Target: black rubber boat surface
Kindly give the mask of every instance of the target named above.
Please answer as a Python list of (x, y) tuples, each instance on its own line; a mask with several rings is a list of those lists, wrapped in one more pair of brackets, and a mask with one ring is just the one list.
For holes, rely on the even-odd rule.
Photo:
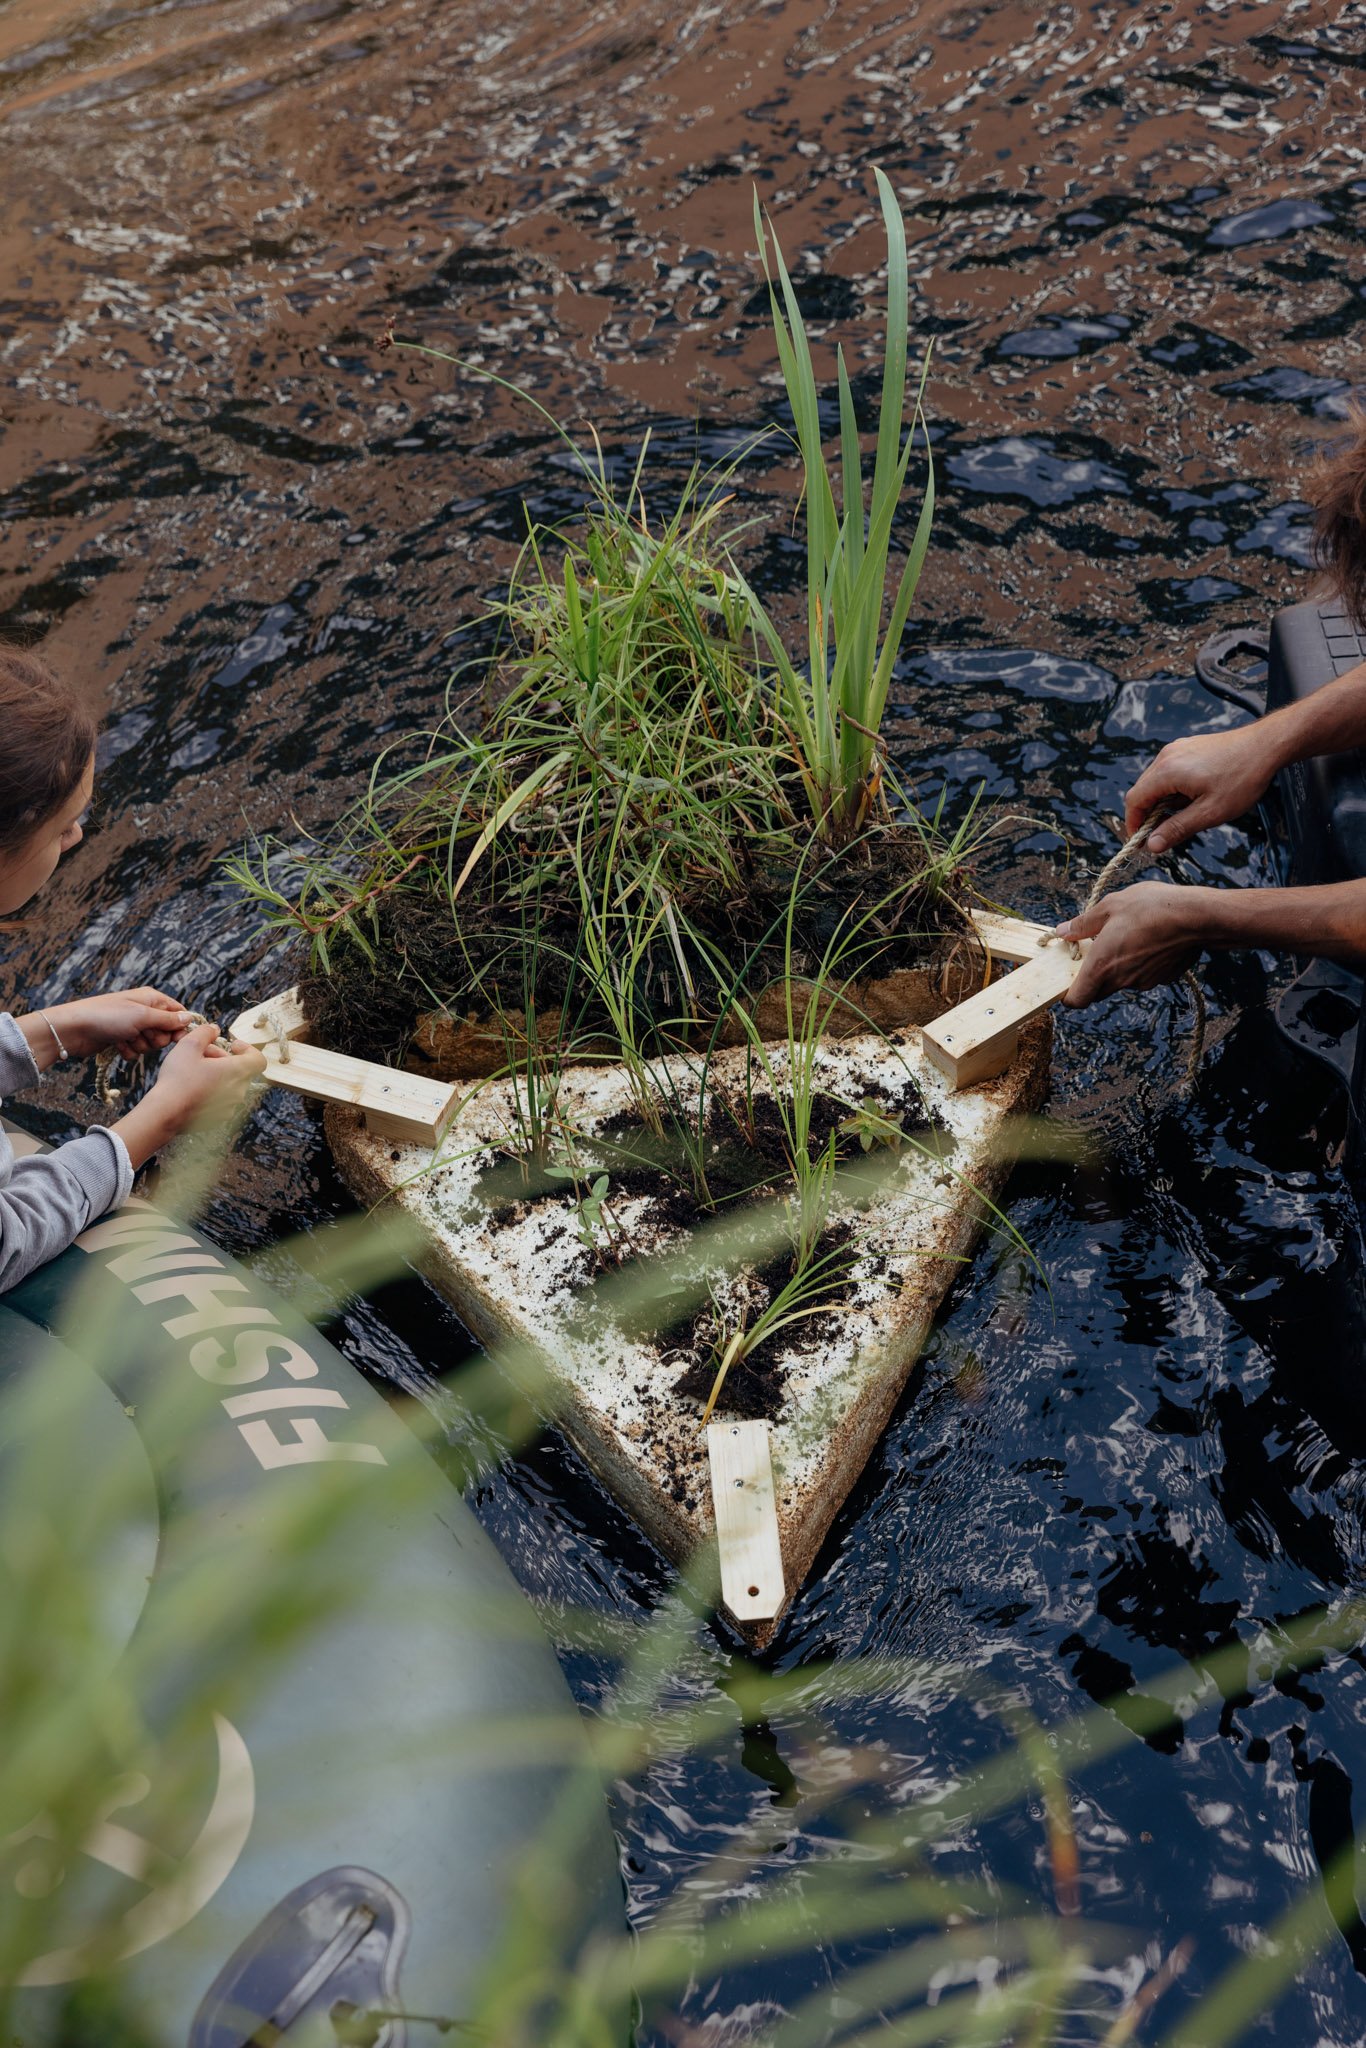
[[(1366, 661), (1366, 646), (1340, 602), (1305, 602), (1276, 614), (1269, 636), (1247, 627), (1216, 635), (1201, 648), (1196, 660), (1196, 675), (1209, 693), (1254, 716), (1308, 699), (1322, 686)], [(1312, 885), (1366, 877), (1366, 752), (1360, 751), (1292, 763), (1277, 776), (1273, 795), (1261, 805), (1283, 884)], [(1314, 958), (1275, 1002), (1279, 1027), (1300, 1050), (1328, 1064), (1346, 1081), (1359, 1116), (1366, 1110), (1366, 1034), (1361, 1030), (1362, 981), (1350, 967)], [(1265, 687), (1251, 680), (1239, 662), (1246, 657), (1267, 662)]]
[[(44, 1816), (3, 1848), (5, 1884), (28, 1896), (50, 1890), (56, 1931), (19, 1996), (25, 2044), (49, 2039), (58, 2003), (92, 1964), (87, 1941), (96, 1917), (115, 1925), (113, 1985), (161, 2048), (226, 2048), (291, 2037), (354, 2009), (381, 2017), (352, 2037), (395, 2048), (448, 2038), (415, 2014), (459, 2022), (472, 2008), (477, 1985), (518, 1946), (510, 1893), (541, 1860), (550, 1824), (573, 1841), (572, 1894), (542, 1926), (541, 1960), (624, 1923), (614, 1838), (585, 1757), (582, 1723), (531, 1607), (463, 1501), (382, 1397), (289, 1306), (200, 1235), (136, 1201), (88, 1229), (76, 1246), (0, 1299), (0, 1392), (29, 1372), (66, 1375), (83, 1389), (64, 1462), (73, 1488), (117, 1457), (129, 1462), (142, 1517), (107, 1574), (120, 1639), (132, 1647), (185, 1582), (184, 1527), (229, 1557), (272, 1516), (284, 1490), (348, 1486), (357, 1496), (330, 1536), (329, 1570), (348, 1590), (254, 1688), (231, 1687), (194, 1730), (193, 1797), (177, 1808), (176, 1839), (147, 1839), (139, 1821), (157, 1802), (134, 1786), (67, 1873), (44, 1871)], [(190, 1426), (168, 1443), (141, 1420), (165, 1388), (194, 1387)], [(172, 1723), (192, 1675), (166, 1670), (160, 1696), (142, 1702), (153, 1733)], [(25, 1446), (0, 1449), (2, 1477)]]
[[(1285, 814), (1289, 881), (1305, 885), (1366, 877), (1366, 754), (1355, 752), (1293, 763), (1278, 778)], [(1270, 711), (1307, 698), (1326, 683), (1366, 661), (1366, 644), (1353, 628), (1341, 604), (1304, 603), (1279, 612), (1273, 623), (1270, 644), (1266, 707)]]

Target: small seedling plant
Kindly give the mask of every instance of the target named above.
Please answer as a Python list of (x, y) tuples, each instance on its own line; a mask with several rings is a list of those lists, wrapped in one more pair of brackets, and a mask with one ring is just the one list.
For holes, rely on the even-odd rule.
[(855, 1138), (866, 1155), (877, 1145), (898, 1153), (905, 1139), (901, 1117), (886, 1114), (875, 1097), (865, 1096), (838, 1127), (841, 1134)]
[(575, 1199), (575, 1231), (598, 1264), (618, 1263), (624, 1248), (624, 1237), (614, 1223), (607, 1205), (609, 1175), (601, 1172), (585, 1183), (577, 1166), (551, 1163), (545, 1170), (550, 1179), (571, 1184)]

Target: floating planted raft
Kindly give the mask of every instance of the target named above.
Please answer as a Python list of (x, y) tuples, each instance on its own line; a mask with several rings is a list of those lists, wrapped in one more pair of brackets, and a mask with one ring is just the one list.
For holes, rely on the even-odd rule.
[[(326, 1127), (340, 1169), (363, 1203), (391, 1202), (417, 1221), (425, 1246), (424, 1270), (475, 1336), (493, 1351), (531, 1344), (545, 1361), (558, 1422), (602, 1480), (666, 1554), (682, 1562), (714, 1528), (702, 1410), (711, 1373), (706, 1311), (678, 1315), (668, 1298), (651, 1299), (651, 1269), (663, 1276), (691, 1240), (703, 1265), (709, 1254), (675, 1186), (620, 1174), (608, 1196), (611, 1229), (647, 1300), (624, 1312), (602, 1306), (601, 1263), (583, 1239), (580, 1211), (571, 1187), (525, 1181), (512, 1155), (523, 1143), (511, 1084), (487, 1081), (471, 1089), (436, 1152), (375, 1133), (351, 1106), (329, 1106)], [(1014, 1063), (996, 1079), (954, 1093), (920, 1049), (919, 1031), (827, 1041), (817, 1052), (819, 1088), (843, 1102), (916, 1100), (929, 1119), (921, 1140), (883, 1154), (876, 1185), (837, 1194), (828, 1234), (844, 1240), (851, 1260), (835, 1303), (770, 1339), (762, 1362), (730, 1376), (716, 1414), (768, 1412), (787, 1595), (797, 1588), (889, 1419), (943, 1298), (975, 1241), (1010, 1166), (1002, 1128), (1009, 1117), (1037, 1106), (1045, 1090), (1051, 1030), (1041, 1019), (1025, 1028)], [(558, 1107), (589, 1160), (597, 1137), (617, 1146), (634, 1113), (624, 1068), (569, 1068), (562, 1078)], [(782, 1277), (763, 1261), (738, 1271), (718, 1259), (713, 1277), (722, 1309), (751, 1321)], [(761, 1119), (764, 1092), (738, 1049), (717, 1056), (708, 1082), (713, 1098), (738, 1100), (748, 1086)], [(681, 1063), (666, 1076), (675, 1105), (696, 1107), (696, 1083)], [(769, 1058), (780, 1086), (786, 1053), (770, 1046)]]

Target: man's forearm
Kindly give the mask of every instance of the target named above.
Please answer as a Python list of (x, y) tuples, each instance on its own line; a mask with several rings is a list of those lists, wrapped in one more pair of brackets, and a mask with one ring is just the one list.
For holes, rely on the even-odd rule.
[(1272, 712), (1259, 721), (1256, 730), (1263, 736), (1278, 768), (1298, 760), (1347, 751), (1366, 744), (1366, 662), (1326, 684), (1307, 698)]
[(1303, 953), (1359, 964), (1366, 962), (1366, 879), (1309, 887), (1242, 889), (1183, 888), (1180, 892), (1194, 941), (1215, 951), (1252, 948)]
[(1156, 882), (1141, 882), (1103, 897), (1098, 904), (1056, 927), (1059, 938), (1091, 940), (1064, 1001), (1078, 1009), (1122, 988), (1146, 989), (1178, 978), (1203, 951), (1251, 949), (1317, 955), (1358, 965), (1366, 964), (1366, 879), (1316, 887), (1255, 889), (1174, 886)]

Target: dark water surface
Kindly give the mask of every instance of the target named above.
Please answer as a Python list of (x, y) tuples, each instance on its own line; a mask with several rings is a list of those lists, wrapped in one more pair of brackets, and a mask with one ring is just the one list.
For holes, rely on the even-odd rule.
[[(1025, 911), (1059, 913), (1112, 844), (1103, 818), (1161, 740), (1219, 719), (1186, 679), (1203, 633), (1305, 594), (1307, 459), (1345, 414), (1365, 310), (1366, 9), (1309, 4), (911, 6), (880, 0), (609, 4), (330, 0), (2, 0), (0, 14), (0, 615), (103, 693), (109, 717), (96, 825), (10, 954), (12, 988), (31, 1002), (143, 977), (226, 1014), (278, 981), (278, 969), (214, 869), (247, 829), (295, 838), (337, 815), (385, 734), (435, 716), (464, 625), (507, 571), (523, 514), (572, 510), (575, 484), (553, 441), (491, 388), (375, 346), (385, 327), (484, 359), (627, 455), (654, 429), (649, 492), (778, 414), (774, 357), (752, 261), (751, 182), (774, 212), (814, 322), (854, 323), (879, 300), (873, 161), (892, 175), (907, 210), (918, 329), (939, 339), (930, 408), (943, 500), (919, 618), (907, 637), (891, 731), (908, 773), (1023, 815), (1004, 840), (998, 887)], [(1022, 1166), (1007, 1196), (1052, 1285), (986, 1249), (956, 1286), (918, 1377), (775, 1646), (782, 1668), (864, 1651), (946, 1661), (1051, 1719), (1361, 1585), (1365, 1430), (1356, 1225), (1335, 1164), (1345, 1119), (1332, 1083), (1284, 1052), (1267, 1016), (1263, 966), (1246, 960), (1210, 972), (1218, 1039), (1192, 1103), (1174, 1099), (1185, 1021), (1165, 994), (1121, 1000), (1060, 1024), (1053, 1113), (1084, 1135), (1082, 1164)], [(1170, 2024), (1365, 1820), (1362, 1660), (1343, 1656), (1305, 1680), (1257, 1688), (1163, 1744), (1134, 1741), (1077, 1788), (1084, 1907), (1132, 1938), (1062, 2037), (1082, 2039), (1181, 1935), (1195, 1958), (1160, 2014)], [(909, 1687), (890, 1699), (821, 1696), (836, 1738), (822, 1754), (740, 1731), (716, 1760), (662, 1765), (616, 1807), (639, 1921), (684, 1884), (727, 1889), (713, 1861), (780, 1797), (878, 1760), (882, 1799), (908, 1800), (1001, 1743), (962, 1692)], [(484, 1445), (477, 1507), (550, 1621), (571, 1606), (634, 1623), (669, 1598), (671, 1575), (555, 1437), (505, 1464)], [(258, 1111), (210, 1223), (233, 1249), (258, 1249), (345, 1206), (313, 1121), (279, 1096)], [(462, 1441), (459, 1326), (416, 1281), (347, 1316), (341, 1336), (359, 1363), (437, 1402)], [(1358, 1926), (1322, 1952), (1263, 2031), (1282, 2044), (1366, 2040), (1366, 1938)], [(697, 1985), (683, 2005), (691, 2042), (741, 2043), (831, 1966), (821, 1958)], [(970, 1842), (968, 1866), (1049, 1899), (1042, 1820), (1024, 1808)], [(793, 471), (776, 450), (745, 473), (765, 520), (752, 571), (791, 584)], [(1270, 877), (1267, 847), (1232, 829), (1208, 836), (1195, 867), (1236, 887)], [(734, 1646), (707, 1636), (678, 1683), (701, 1698), (725, 1688)], [(786, 1869), (815, 1839), (799, 1801), (759, 1866)], [(586, 1705), (606, 1697), (610, 1667), (577, 1654), (571, 1672)], [(86, 1119), (89, 1077), (43, 1099)]]

